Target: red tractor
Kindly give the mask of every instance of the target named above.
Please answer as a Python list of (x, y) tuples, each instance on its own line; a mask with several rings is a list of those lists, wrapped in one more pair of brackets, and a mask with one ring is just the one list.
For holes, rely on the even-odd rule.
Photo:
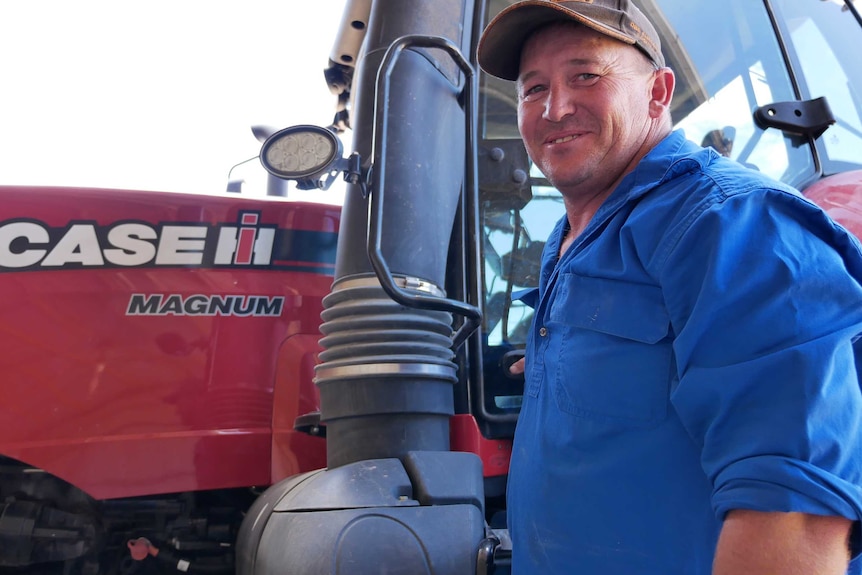
[[(292, 428), (297, 416), (317, 409), (318, 397), (311, 380), (316, 360), (320, 306), (332, 280), (339, 219), (338, 207), (283, 201), (103, 190), (0, 187), (0, 258), (3, 328), (0, 334), (4, 394), (0, 409), (0, 566), (13, 567), (69, 562), (84, 572), (100, 572), (130, 556), (127, 541), (143, 536), (182, 554), (224, 556), (224, 545), (232, 545), (242, 512), (254, 498), (254, 487), (325, 465), (323, 440)], [(206, 557), (209, 562), (231, 568), (230, 557)]]
[[(327, 78), (341, 108), (330, 128), (296, 127), (276, 132), (264, 144), (260, 157), (272, 174), (316, 189), (342, 177), (349, 183), (343, 208), (288, 201), (86, 189), (0, 188), (0, 298), (4, 321), (0, 339), (3, 392), (0, 415), (0, 570), (39, 573), (225, 572), (256, 573), (506, 573), (505, 491), (508, 456), (524, 383), (507, 369), (521, 355), (531, 311), (511, 298), (514, 291), (535, 286), (543, 240), (562, 211), (561, 198), (532, 166), (518, 138), (514, 87), (478, 73), (473, 55), (480, 30), (507, 0), (357, 0), (348, 2)], [(855, 58), (862, 41), (862, 19), (852, 0), (635, 0), (659, 27), (666, 59), (678, 77), (673, 118), (691, 139), (795, 186), (857, 235), (862, 235), (862, 73)], [(349, 125), (353, 140), (349, 155), (334, 134)]]

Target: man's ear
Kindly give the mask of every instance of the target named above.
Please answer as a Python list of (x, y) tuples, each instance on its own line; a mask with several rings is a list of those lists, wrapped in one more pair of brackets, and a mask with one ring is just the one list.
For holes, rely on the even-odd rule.
[(652, 80), (650, 104), (650, 113), (652, 117), (657, 118), (661, 116), (669, 107), (671, 102), (675, 85), (675, 76), (673, 72), (670, 68), (664, 67), (654, 72)]

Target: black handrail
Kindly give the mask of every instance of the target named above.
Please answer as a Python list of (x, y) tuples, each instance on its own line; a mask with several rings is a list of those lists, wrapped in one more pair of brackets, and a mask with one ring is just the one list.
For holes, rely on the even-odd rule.
[[(396, 284), (390, 269), (382, 254), (382, 231), (386, 168), (385, 164), (389, 107), (390, 80), (394, 66), (404, 49), (411, 47), (443, 49), (464, 73), (465, 83), (460, 89), (465, 114), (466, 132), (466, 147), (465, 180), (462, 194), (475, 195), (477, 188), (476, 162), (474, 157), (476, 146), (476, 121), (477, 97), (473, 85), (476, 73), (455, 44), (443, 37), (423, 35), (408, 35), (395, 40), (388, 48), (378, 69), (373, 134), (373, 157), (376, 164), (373, 168), (376, 185), (369, 193), (369, 214), (367, 248), (369, 260), (384, 291), (396, 302), (411, 308), (443, 311), (463, 316), (466, 320), (453, 335), (452, 349), (456, 351), (480, 324), (482, 315), (479, 307), (457, 300), (408, 292)], [(478, 217), (470, 217), (468, 233), (475, 237), (478, 233)]]

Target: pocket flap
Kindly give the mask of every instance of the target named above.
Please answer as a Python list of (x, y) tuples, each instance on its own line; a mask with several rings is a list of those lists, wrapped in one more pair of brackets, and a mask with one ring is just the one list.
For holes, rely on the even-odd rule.
[(550, 313), (551, 320), (569, 325), (646, 343), (657, 343), (666, 337), (670, 330), (670, 319), (665, 307), (661, 289), (655, 285), (639, 284), (604, 278), (588, 277), (565, 273), (558, 279), (559, 291)]

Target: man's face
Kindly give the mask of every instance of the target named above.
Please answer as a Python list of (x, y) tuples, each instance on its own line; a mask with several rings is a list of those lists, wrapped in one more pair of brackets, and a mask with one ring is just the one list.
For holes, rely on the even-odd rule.
[(553, 185), (565, 195), (609, 193), (622, 177), (631, 170), (648, 150), (646, 143), (652, 121), (649, 106), (654, 68), (637, 49), (576, 24), (558, 24), (542, 29), (529, 38), (522, 52), (518, 85), (519, 105), (518, 109), (519, 129), (529, 155)]

